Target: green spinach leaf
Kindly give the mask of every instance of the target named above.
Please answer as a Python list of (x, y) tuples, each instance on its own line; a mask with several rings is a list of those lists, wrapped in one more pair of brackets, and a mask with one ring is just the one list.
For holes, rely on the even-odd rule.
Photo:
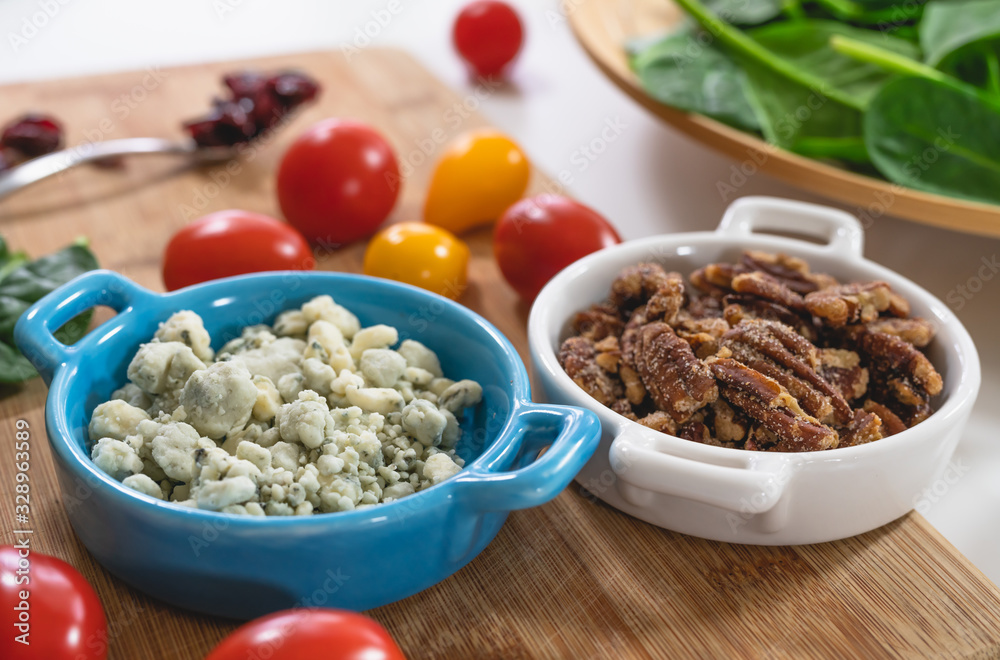
[(926, 63), (939, 68), (950, 70), (963, 55), (962, 51), (968, 53), (970, 49), (982, 46), (982, 42), (1000, 40), (1000, 4), (995, 0), (939, 0), (928, 3), (919, 29), (920, 41)]
[(1000, 110), (981, 95), (941, 81), (913, 77), (897, 79), (885, 85), (872, 101), (864, 118), (864, 137), (869, 155), (880, 172), (891, 181), (920, 190), (988, 203), (1000, 203)]
[[(4, 241), (0, 238), (0, 383), (16, 383), (32, 378), (38, 374), (27, 360), (19, 353), (13, 342), (13, 329), (20, 316), (35, 302), (50, 292), (81, 274), (98, 267), (96, 259), (85, 243), (80, 241), (60, 251), (31, 262), (23, 253), (10, 254)], [(71, 320), (54, 333), (62, 343), (72, 344), (86, 333), (91, 313), (87, 311)]]
[(706, 6), (727, 23), (740, 26), (748, 26), (759, 25), (779, 17), (782, 13), (784, 3), (783, 0), (706, 0)]
[(907, 57), (918, 57), (918, 48), (910, 42), (877, 32), (853, 27), (839, 22), (826, 20), (808, 20), (778, 23), (751, 30), (747, 33), (764, 47), (830, 86), (836, 88), (856, 100), (858, 106), (863, 108), (891, 76), (877, 66), (850, 58), (834, 50), (829, 43), (834, 36), (847, 37), (863, 43), (868, 43)]
[(632, 64), (643, 87), (654, 98), (677, 109), (702, 114), (732, 126), (746, 130), (757, 131), (760, 125), (747, 97), (746, 76), (727, 54), (717, 48), (710, 36), (695, 29), (684, 29), (647, 48), (633, 59)]

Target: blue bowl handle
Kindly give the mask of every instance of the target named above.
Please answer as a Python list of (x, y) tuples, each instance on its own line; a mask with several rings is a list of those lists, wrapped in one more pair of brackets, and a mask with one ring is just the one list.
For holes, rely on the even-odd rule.
[[(593, 411), (567, 406), (527, 403), (516, 408), (513, 413), (514, 438), (510, 442), (511, 447), (520, 447), (528, 431), (554, 427), (559, 429), (557, 436), (547, 451), (530, 464), (514, 471), (494, 472), (488, 467), (474, 468), (457, 476), (455, 485), (462, 489), (460, 498), (466, 505), (481, 511), (508, 511), (538, 506), (553, 499), (570, 483), (597, 448), (601, 437), (601, 424)], [(523, 447), (524, 450), (535, 451), (542, 449), (543, 443), (539, 442), (539, 447)]]
[(19, 349), (38, 371), (46, 384), (50, 384), (56, 369), (64, 363), (75, 348), (64, 344), (54, 337), (53, 332), (79, 314), (98, 305), (109, 306), (119, 313), (138, 303), (148, 304), (158, 297), (155, 293), (138, 285), (119, 273), (107, 270), (96, 270), (85, 273), (45, 296), (25, 312), (18, 321), (14, 330), (14, 339)]

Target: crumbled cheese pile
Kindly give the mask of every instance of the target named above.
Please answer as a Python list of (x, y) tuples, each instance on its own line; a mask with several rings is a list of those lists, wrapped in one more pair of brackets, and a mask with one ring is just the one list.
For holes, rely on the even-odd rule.
[(461, 433), (457, 415), (480, 402), (483, 388), (472, 380), (453, 381), (444, 377), (436, 354), (418, 341), (405, 340), (397, 348), (398, 330), (385, 324), (362, 328), (356, 316), (327, 296), (319, 296), (296, 310), (284, 311), (273, 324), (248, 327), (215, 355), (201, 318), (191, 311), (180, 311), (161, 324), (152, 341), (141, 346), (128, 368), (128, 383), (95, 409), (89, 427), (94, 463), (131, 489), (185, 506), (248, 515), (302, 515), (349, 510), (393, 501), (439, 483), (459, 472), (464, 463), (454, 450)]

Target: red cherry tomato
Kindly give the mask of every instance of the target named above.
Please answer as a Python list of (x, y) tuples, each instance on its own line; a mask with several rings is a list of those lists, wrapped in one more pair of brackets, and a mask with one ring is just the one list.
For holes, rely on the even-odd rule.
[(294, 228), (285, 223), (265, 215), (239, 210), (226, 210), (209, 214), (194, 221), (180, 230), (172, 237), (165, 250), (162, 267), (163, 280), (167, 290), (173, 290), (208, 280), (261, 271), (286, 270), (312, 270), (315, 262), (308, 243)]
[(591, 209), (566, 197), (550, 194), (543, 194), (516, 202), (503, 213), (496, 227), (494, 235), (494, 253), (501, 271), (508, 283), (525, 299), (532, 300), (546, 283), (558, 272), (575, 261), (595, 251), (621, 242), (618, 233), (606, 219)]
[(0, 657), (30, 660), (103, 660), (106, 656), (108, 640), (106, 618), (99, 599), (91, 586), (77, 570), (64, 561), (27, 548), (2, 546), (0, 552), (0, 619), (3, 631), (0, 641)]
[(467, 4), (457, 16), (453, 29), (453, 41), (456, 49), (478, 75), (487, 76), (498, 74), (514, 59), (520, 49), (523, 38), (522, 24), (516, 12), (508, 4), (495, 0), (478, 0)]
[(330, 660), (405, 660), (405, 656), (385, 629), (371, 618), (354, 612), (330, 609), (294, 609), (274, 613), (254, 620), (238, 628), (212, 651), (204, 660), (245, 660), (249, 658), (268, 658), (272, 660), (301, 660), (307, 658)]
[(371, 235), (388, 216), (396, 202), (401, 182), (397, 160), (391, 147), (381, 134), (361, 122), (334, 118), (318, 122), (296, 139), (283, 156), (277, 175), (277, 194), (283, 214), (311, 243), (346, 244)]

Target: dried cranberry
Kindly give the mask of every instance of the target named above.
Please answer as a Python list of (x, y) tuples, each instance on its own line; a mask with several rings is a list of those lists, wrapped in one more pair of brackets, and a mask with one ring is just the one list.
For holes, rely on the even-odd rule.
[(268, 78), (267, 84), (282, 105), (290, 109), (311, 100), (317, 95), (319, 88), (316, 82), (303, 74), (295, 72), (286, 72)]
[(27, 114), (4, 127), (0, 141), (0, 145), (16, 150), (28, 158), (34, 158), (58, 150), (62, 144), (62, 129), (59, 123), (52, 117), (39, 114)]
[(231, 98), (213, 102), (213, 109), (208, 115), (185, 123), (184, 127), (199, 146), (230, 146), (253, 139), (278, 122), (280, 118), (295, 107), (316, 97), (319, 91), (319, 84), (303, 74), (294, 72), (286, 72), (270, 76), (248, 71), (229, 73), (223, 77), (223, 83), (230, 90)]
[[(256, 133), (256, 125), (249, 117), (245, 105), (238, 102), (215, 100), (213, 109), (206, 117), (186, 123), (184, 127), (199, 146), (207, 147), (214, 146), (229, 146), (246, 141)], [(253, 106), (247, 102), (246, 106)]]
[(261, 91), (265, 89), (268, 78), (259, 73), (244, 71), (224, 75), (223, 80), (224, 85), (230, 89), (234, 98), (253, 98)]

